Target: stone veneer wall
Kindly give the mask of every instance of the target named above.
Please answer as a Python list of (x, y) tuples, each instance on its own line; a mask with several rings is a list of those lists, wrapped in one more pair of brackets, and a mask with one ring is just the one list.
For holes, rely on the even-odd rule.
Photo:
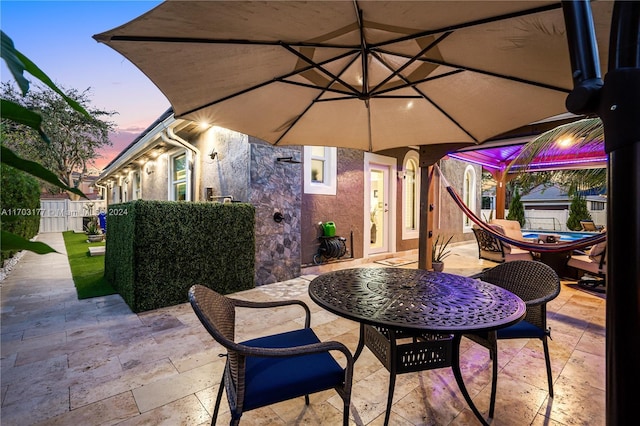
[[(301, 252), (301, 229), (300, 216), (302, 205), (301, 201), (302, 183), (302, 163), (277, 162), (277, 157), (291, 157), (301, 160), (302, 152), (301, 147), (289, 147), (285, 148), (275, 147), (249, 136), (250, 150), (249, 202), (256, 207), (256, 285), (262, 285), (291, 279), (300, 276)], [(281, 213), (285, 219), (278, 224), (273, 218), (276, 212)]]

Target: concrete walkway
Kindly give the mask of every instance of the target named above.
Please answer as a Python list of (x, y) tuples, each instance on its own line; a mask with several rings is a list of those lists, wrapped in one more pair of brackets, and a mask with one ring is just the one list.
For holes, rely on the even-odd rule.
[[(187, 303), (134, 315), (119, 295), (77, 301), (61, 234), (43, 234), (39, 238), (63, 254), (36, 255), (28, 252), (1, 284), (1, 425), (209, 425), (214, 399), (225, 360), (216, 356), (224, 351), (207, 334)], [(604, 425), (605, 384), (604, 379), (604, 298), (574, 289), (570, 283), (564, 283), (560, 296), (549, 305), (550, 325), (553, 331), (550, 345), (556, 396), (549, 399), (540, 341), (500, 341), (497, 411), (492, 425)], [(398, 376), (390, 424), (397, 425), (455, 425), (478, 424), (460, 394), (449, 368)], [(312, 311), (312, 326), (323, 340), (340, 340), (354, 351), (358, 337), (358, 325), (324, 311), (308, 299), (307, 286), (313, 275), (240, 292), (234, 296), (258, 301), (296, 297), (308, 303)], [(248, 412), (242, 417), (244, 425), (284, 425), (288, 424), (333, 425), (341, 422), (341, 399), (331, 390), (313, 396), (307, 408), (301, 398)], [(356, 363), (351, 412), (352, 425), (382, 425), (389, 374), (367, 349)], [(487, 351), (465, 339), (462, 346), (463, 376), (478, 408), (486, 414), (489, 397), (490, 362)], [(270, 316), (237, 316), (239, 340), (301, 326), (301, 314), (293, 308), (279, 308)], [(473, 257), (458, 256), (459, 271), (485, 266), (478, 261), (476, 246), (466, 247)], [(224, 400), (218, 424), (229, 423), (228, 408)]]

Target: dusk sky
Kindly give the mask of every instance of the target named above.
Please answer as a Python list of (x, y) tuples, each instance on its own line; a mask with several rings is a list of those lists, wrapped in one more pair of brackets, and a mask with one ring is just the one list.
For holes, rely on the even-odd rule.
[[(0, 5), (0, 26), (7, 35), (12, 38), (16, 47), (39, 67), (58, 85), (65, 88), (74, 88), (80, 91), (90, 88), (90, 97), (93, 107), (118, 112), (111, 119), (118, 126), (118, 132), (112, 136), (113, 146), (106, 149), (96, 166), (101, 169), (106, 164), (167, 109), (170, 105), (165, 97), (147, 77), (121, 55), (105, 45), (97, 43), (92, 36), (125, 23), (156, 6), (161, 1), (13, 1), (1, 0)], [(0, 71), (2, 82), (13, 80), (3, 61)]]

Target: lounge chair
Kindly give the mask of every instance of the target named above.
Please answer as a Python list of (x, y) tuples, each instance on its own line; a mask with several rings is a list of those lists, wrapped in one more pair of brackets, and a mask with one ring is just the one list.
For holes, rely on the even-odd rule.
[[(592, 289), (597, 289), (597, 287), (606, 285), (606, 274), (607, 270), (606, 261), (606, 240), (591, 247), (588, 253), (574, 251), (567, 263), (568, 267), (572, 268), (574, 277), (579, 277), (578, 284)], [(600, 276), (601, 280), (594, 278)], [(587, 273), (580, 277), (581, 273)]]
[[(479, 258), (501, 263), (516, 260), (533, 260), (532, 254), (528, 251), (514, 247), (508, 243), (503, 241), (476, 225), (475, 224), (472, 228), (478, 243), (479, 253)], [(507, 220), (494, 220), (488, 225), (496, 231), (496, 232), (514, 239), (525, 241), (520, 230), (520, 225), (517, 221)]]
[(594, 221), (592, 220), (581, 220), (580, 223), (581, 227), (581, 231), (590, 232), (600, 232), (603, 228), (603, 226), (595, 225)]

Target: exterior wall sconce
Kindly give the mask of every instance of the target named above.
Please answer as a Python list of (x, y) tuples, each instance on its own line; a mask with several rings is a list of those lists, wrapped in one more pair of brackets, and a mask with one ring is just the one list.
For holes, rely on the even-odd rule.
[(216, 159), (216, 158), (218, 154), (215, 150), (215, 148), (209, 155), (212, 160)]
[(149, 175), (155, 172), (156, 171), (149, 166), (147, 166), (146, 170), (145, 170), (148, 175)]

